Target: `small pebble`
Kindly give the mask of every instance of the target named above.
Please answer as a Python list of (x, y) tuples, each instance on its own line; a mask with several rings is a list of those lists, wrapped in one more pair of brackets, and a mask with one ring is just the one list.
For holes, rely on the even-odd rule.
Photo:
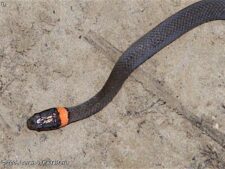
[(215, 129), (219, 129), (219, 124), (217, 123), (213, 126)]

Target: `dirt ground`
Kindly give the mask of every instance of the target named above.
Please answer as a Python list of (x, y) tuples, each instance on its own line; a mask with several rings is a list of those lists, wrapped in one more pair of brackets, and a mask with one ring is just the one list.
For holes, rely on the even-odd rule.
[(0, 168), (15, 169), (27, 168), (38, 169), (52, 168), (79, 169), (107, 168), (134, 169), (225, 169), (225, 163), (225, 57), (225, 21), (217, 21), (205, 24), (191, 31), (161, 51), (134, 72), (129, 78), (117, 96), (104, 110), (88, 119), (70, 125), (57, 131), (43, 132), (36, 132), (28, 130), (26, 126), (26, 121), (32, 114), (51, 107), (76, 105), (91, 97), (100, 89), (106, 80), (116, 60), (130, 44), (169, 16), (198, 0), (123, 0), (119, 1), (97, 0), (55, 1), (28, 1), (24, 0), (16, 1), (5, 1), (0, 1), (0, 129)]

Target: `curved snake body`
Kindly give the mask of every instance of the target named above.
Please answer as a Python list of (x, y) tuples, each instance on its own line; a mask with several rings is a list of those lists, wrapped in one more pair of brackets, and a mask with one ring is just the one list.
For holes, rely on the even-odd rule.
[(198, 26), (204, 23), (215, 20), (225, 20), (225, 0), (202, 0), (187, 7), (168, 18), (146, 34), (130, 46), (122, 55), (118, 60), (115, 65), (108, 79), (101, 90), (93, 97), (81, 104), (77, 106), (66, 108), (61, 107), (49, 109), (39, 113), (34, 114), (27, 122), (27, 125), (29, 129), (40, 131), (44, 130), (48, 130), (57, 129), (66, 125), (73, 122), (87, 118), (103, 109), (107, 104), (111, 102), (114, 97), (118, 92), (122, 86), (125, 81), (129, 76), (135, 69), (146, 61), (163, 48), (171, 43), (185, 33)]

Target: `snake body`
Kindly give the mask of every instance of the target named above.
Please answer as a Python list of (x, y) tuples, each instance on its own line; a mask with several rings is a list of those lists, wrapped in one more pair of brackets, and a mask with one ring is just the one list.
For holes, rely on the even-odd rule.
[(153, 56), (163, 48), (171, 43), (180, 37), (180, 36), (194, 28), (204, 23), (215, 20), (225, 20), (225, 0), (202, 0), (191, 5), (185, 8), (168, 18), (131, 45), (122, 55), (118, 60), (115, 65), (108, 79), (100, 91), (94, 96), (85, 102), (77, 106), (65, 108), (65, 107), (52, 108), (35, 114), (27, 120), (27, 125), (29, 129), (38, 131), (47, 130), (57, 129), (73, 122), (87, 118), (90, 116), (95, 114), (104, 108), (107, 104), (111, 102), (114, 97), (119, 91), (125, 81), (133, 71), (147, 60)]

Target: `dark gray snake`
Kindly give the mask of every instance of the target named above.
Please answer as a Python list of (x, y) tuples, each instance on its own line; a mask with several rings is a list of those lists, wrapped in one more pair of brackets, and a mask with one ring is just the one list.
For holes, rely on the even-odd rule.
[(118, 92), (121, 88), (124, 82), (135, 69), (146, 61), (163, 48), (168, 45), (172, 42), (177, 39), (182, 35), (192, 29), (204, 23), (215, 20), (225, 20), (225, 0), (203, 0), (189, 6), (173, 15), (161, 23), (138, 40), (129, 47), (122, 55), (118, 60), (115, 65), (108, 79), (101, 90), (94, 96), (85, 102), (77, 106), (67, 108), (63, 107), (52, 108), (35, 114), (27, 120), (27, 125), (29, 129), (38, 131), (49, 130), (57, 129), (73, 122), (87, 118), (90, 116), (95, 114), (104, 108), (107, 104), (111, 102), (114, 97)]

